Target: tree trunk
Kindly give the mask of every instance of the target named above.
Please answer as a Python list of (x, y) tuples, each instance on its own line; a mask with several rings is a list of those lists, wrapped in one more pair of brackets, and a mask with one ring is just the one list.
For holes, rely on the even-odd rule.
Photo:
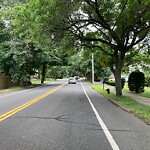
[(116, 94), (117, 96), (121, 96), (122, 95), (122, 91), (121, 78), (121, 69), (122, 71), (121, 67), (117, 66), (119, 67), (116, 67), (115, 71), (115, 75), (116, 89)]
[(38, 69), (38, 79), (40, 79), (40, 66)]
[(118, 52), (118, 54), (116, 58), (116, 61), (114, 73), (116, 85), (116, 96), (121, 96), (122, 94), (122, 90), (121, 75), (122, 69), (124, 62), (125, 55), (123, 52), (123, 54), (120, 52)]
[(47, 65), (45, 63), (42, 67), (42, 74), (41, 83), (44, 83), (46, 77), (46, 73)]

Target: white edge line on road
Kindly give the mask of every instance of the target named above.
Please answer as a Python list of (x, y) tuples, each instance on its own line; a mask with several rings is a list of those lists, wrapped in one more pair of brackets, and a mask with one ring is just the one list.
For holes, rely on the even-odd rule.
[(119, 147), (115, 141), (113, 137), (105, 124), (98, 113), (95, 107), (90, 99), (81, 82), (80, 83), (88, 100), (93, 110), (100, 125), (103, 130), (103, 131), (107, 138), (113, 150), (120, 150)]

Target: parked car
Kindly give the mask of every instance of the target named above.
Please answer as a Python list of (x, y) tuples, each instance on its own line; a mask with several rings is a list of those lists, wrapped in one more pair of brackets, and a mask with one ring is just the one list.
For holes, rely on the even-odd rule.
[(70, 77), (68, 80), (68, 84), (76, 84), (76, 78), (74, 77)]

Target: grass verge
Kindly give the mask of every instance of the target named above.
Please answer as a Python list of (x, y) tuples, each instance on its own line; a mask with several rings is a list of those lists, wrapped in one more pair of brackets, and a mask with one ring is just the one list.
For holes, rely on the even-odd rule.
[[(15, 86), (17, 87), (13, 87), (6, 89), (2, 89), (0, 90), (0, 94), (8, 93), (11, 92), (16, 91), (23, 90), (27, 88), (32, 88), (32, 86), (27, 86), (23, 87)], [(41, 80), (39, 79), (33, 79), (31, 80), (32, 84), (37, 85), (37, 86), (41, 84)], [(47, 78), (44, 83), (44, 84), (48, 84), (54, 81), (55, 80), (51, 79)]]
[(150, 106), (144, 105), (140, 103), (129, 97), (125, 96), (117, 96), (113, 93), (107, 94), (105, 90), (101, 89), (103, 88), (98, 85), (94, 84), (92, 84), (92, 87), (98, 92), (107, 98), (112, 101), (116, 104), (123, 108), (124, 109), (129, 112), (131, 112), (135, 115), (142, 119), (148, 124), (150, 125)]
[[(145, 97), (150, 98), (150, 87), (144, 87), (144, 91), (145, 89), (144, 93), (137, 94), (137, 95)], [(126, 82), (124, 89), (122, 90), (128, 93), (132, 93), (130, 90), (129, 92), (128, 85)]]
[[(144, 97), (150, 98), (150, 87), (144, 87), (144, 93), (137, 93), (136, 95)], [(124, 92), (129, 93), (133, 93), (129, 90), (128, 85), (128, 83), (125, 83), (125, 85), (123, 89)], [(111, 86), (110, 84), (109, 86)], [(113, 85), (112, 87), (114, 87)]]
[(12, 88), (4, 89), (0, 90), (0, 94), (9, 93), (10, 92), (22, 90), (25, 88), (21, 87), (10, 87)]

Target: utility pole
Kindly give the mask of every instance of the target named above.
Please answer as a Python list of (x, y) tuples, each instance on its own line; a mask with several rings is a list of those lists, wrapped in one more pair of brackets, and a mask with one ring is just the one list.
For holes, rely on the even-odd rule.
[(94, 56), (92, 52), (92, 83), (94, 83)]

